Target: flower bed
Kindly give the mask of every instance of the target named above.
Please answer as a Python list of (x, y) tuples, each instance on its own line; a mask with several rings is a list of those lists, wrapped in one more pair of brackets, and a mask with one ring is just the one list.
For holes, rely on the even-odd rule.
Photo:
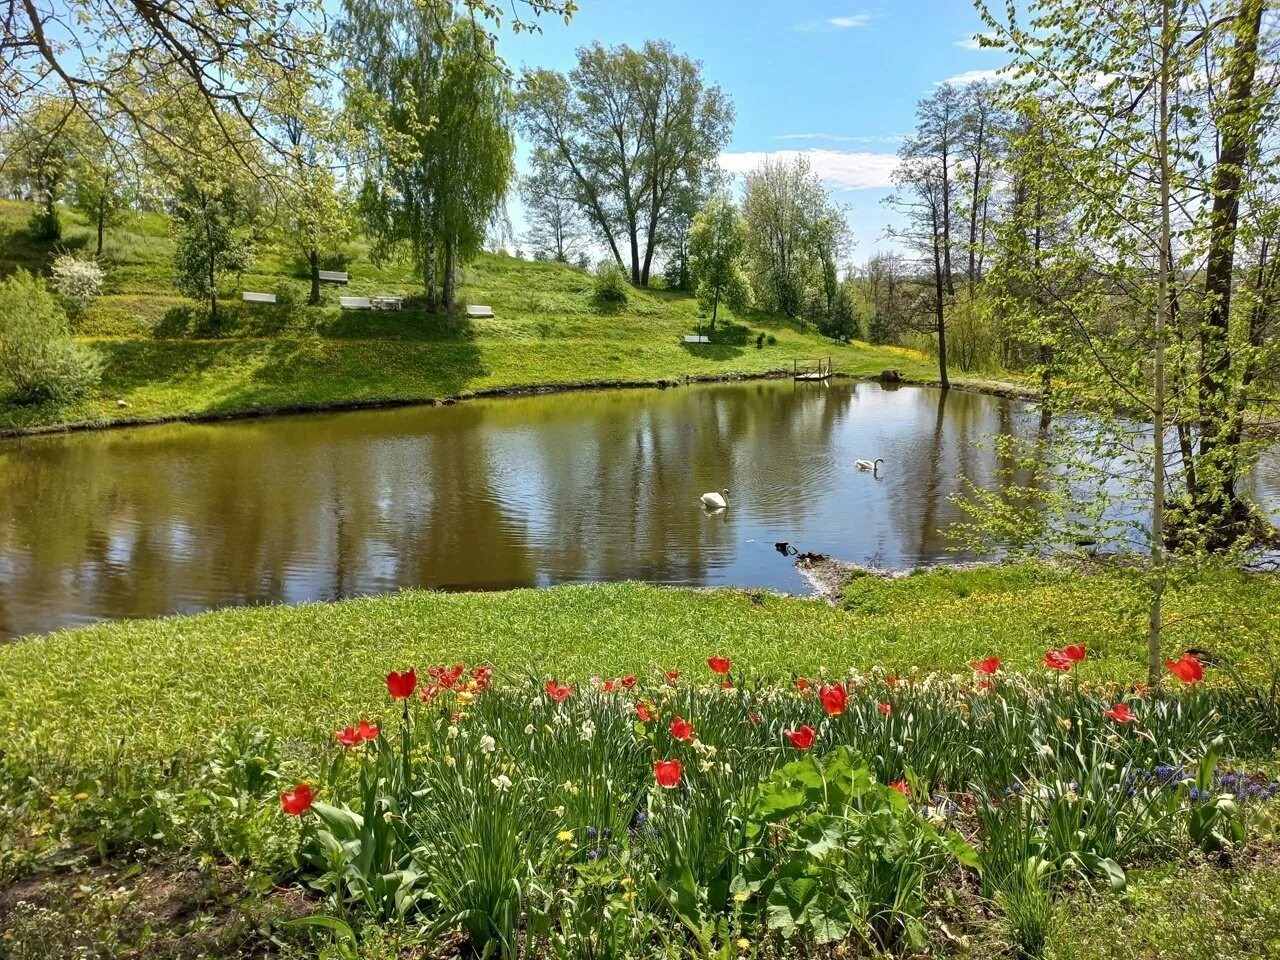
[(995, 910), (1023, 949), (1044, 941), (1055, 892), (1079, 883), (1123, 887), (1126, 867), (1244, 844), (1251, 817), (1267, 808), (1278, 784), (1249, 770), (1218, 771), (1219, 758), (1266, 755), (1278, 743), (1275, 700), (1242, 691), (1200, 691), (1198, 664), (1171, 660), (1170, 671), (1191, 691), (1093, 688), (1079, 676), (1088, 651), (1071, 646), (1045, 654), (1048, 680), (1003, 674), (998, 657), (975, 662), (966, 675), (901, 679), (886, 674), (773, 682), (751, 677), (720, 656), (708, 658), (709, 673), (691, 680), (674, 672), (572, 683), (545, 676), (497, 686), (490, 668), (442, 667), (389, 673), (386, 689), (399, 708), (388, 718), (357, 718), (335, 733), (331, 756), (313, 778), (280, 795), (282, 809), (299, 818), (301, 874), (327, 901), (323, 930), (354, 938), (362, 922), (420, 923), (428, 940), (462, 932), (480, 955), (610, 957), (802, 949), (840, 942), (872, 951), (924, 949), (938, 933)]

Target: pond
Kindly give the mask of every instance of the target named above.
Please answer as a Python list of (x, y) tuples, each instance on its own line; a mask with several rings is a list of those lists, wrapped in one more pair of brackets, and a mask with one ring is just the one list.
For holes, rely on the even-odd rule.
[[(392, 591), (399, 588), (492, 589), (623, 579), (689, 586), (729, 585), (801, 592), (809, 588), (791, 560), (774, 550), (777, 540), (856, 562), (903, 568), (957, 559), (941, 531), (962, 515), (949, 498), (961, 488), (960, 475), (989, 488), (997, 483), (995, 455), (977, 441), (999, 434), (1035, 431), (1038, 416), (1020, 401), (972, 393), (839, 381), (826, 385), (755, 381), (649, 390), (582, 392), (472, 401), (448, 407), (412, 407), (207, 424), (180, 424), (0, 441), (0, 637), (11, 638), (107, 618), (144, 617), (233, 605), (330, 599)], [(698, 502), (702, 492), (729, 488), (728, 509), (709, 513)], [(854, 468), (856, 458), (886, 460), (878, 476)]]

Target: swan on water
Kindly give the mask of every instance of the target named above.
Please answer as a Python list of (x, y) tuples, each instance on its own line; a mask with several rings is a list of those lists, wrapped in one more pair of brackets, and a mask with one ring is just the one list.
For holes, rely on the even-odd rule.
[(704, 493), (700, 499), (702, 504), (706, 507), (716, 509), (726, 508), (727, 504), (727, 499), (729, 491), (726, 489), (719, 492), (712, 492)]
[(878, 472), (879, 465), (885, 462), (883, 458), (878, 458), (873, 461), (862, 459), (856, 460), (855, 465), (856, 469), (863, 471), (869, 471), (874, 473)]

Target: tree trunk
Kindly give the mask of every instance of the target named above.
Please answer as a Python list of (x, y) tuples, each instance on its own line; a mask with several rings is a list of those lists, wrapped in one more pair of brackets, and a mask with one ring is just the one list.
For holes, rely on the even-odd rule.
[(949, 389), (944, 301), (944, 269), (942, 263), (942, 253), (939, 249), (938, 237), (935, 233), (934, 250), (935, 272), (935, 313), (936, 331), (938, 339), (938, 357), (940, 377), (940, 383), (943, 390)]
[(713, 299), (713, 311), (710, 325), (710, 329), (714, 331), (717, 318), (718, 308), (718, 304), (720, 297), (720, 290), (717, 285)]
[(105, 195), (100, 195), (97, 213), (97, 243), (95, 256), (101, 257), (103, 252), (103, 246), (105, 223)]
[(1152, 501), (1150, 543), (1150, 591), (1148, 611), (1148, 683), (1153, 689), (1160, 686), (1163, 618), (1162, 602), (1166, 581), (1164, 535), (1165, 501), (1165, 350), (1166, 314), (1170, 305), (1171, 254), (1169, 130), (1169, 97), (1170, 79), (1169, 62), (1173, 40), (1170, 25), (1170, 6), (1174, 0), (1162, 0), (1161, 59), (1159, 89), (1158, 161), (1160, 184), (1160, 235), (1158, 301), (1155, 322), (1152, 416)]
[(442, 292), (443, 304), (446, 311), (447, 325), (452, 330), (454, 325), (455, 287), (455, 244), (452, 236), (447, 236), (444, 242), (444, 259), (442, 283)]
[(321, 302), (318, 251), (313, 248), (308, 253), (308, 260), (310, 268), (310, 275), (311, 285), (308, 303), (311, 305), (317, 305)]
[(1239, 507), (1236, 485), (1235, 452), (1226, 445), (1230, 431), (1230, 377), (1232, 360), (1228, 342), (1235, 247), (1244, 169), (1257, 138), (1257, 122), (1249, 122), (1264, 1), (1241, 0), (1235, 26), (1235, 43), (1227, 69), (1229, 80), (1226, 109), (1221, 124), (1221, 151), (1213, 174), (1209, 248), (1205, 272), (1206, 313), (1201, 330), (1201, 373), (1199, 473), (1201, 493), (1194, 516), (1209, 534), (1211, 543), (1226, 545)]
[(436, 240), (433, 232), (428, 237), (425, 244), (424, 269), (424, 284), (426, 295), (426, 305), (429, 312), (437, 311), (438, 305), (436, 288), (437, 274)]

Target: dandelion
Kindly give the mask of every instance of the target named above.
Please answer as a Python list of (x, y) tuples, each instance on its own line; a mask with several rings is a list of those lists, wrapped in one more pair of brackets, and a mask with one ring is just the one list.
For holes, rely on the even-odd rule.
[(568, 829), (560, 831), (557, 835), (557, 839), (559, 842), (566, 843), (572, 841), (574, 838), (574, 832)]

